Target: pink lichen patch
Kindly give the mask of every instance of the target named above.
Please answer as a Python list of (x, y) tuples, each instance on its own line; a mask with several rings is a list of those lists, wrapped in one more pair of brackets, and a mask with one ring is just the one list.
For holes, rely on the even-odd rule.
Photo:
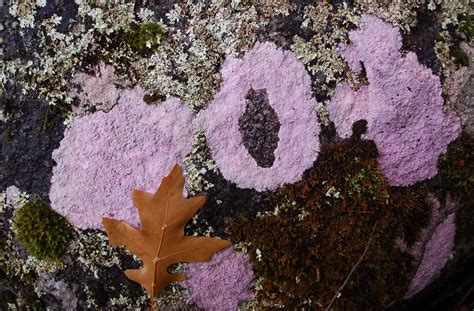
[(253, 297), (249, 287), (254, 277), (252, 267), (246, 255), (235, 251), (232, 247), (228, 248), (215, 254), (209, 262), (201, 263), (189, 263), (185, 275), (189, 278), (180, 284), (190, 291), (189, 301), (195, 303), (205, 310), (215, 311), (226, 310), (237, 310), (239, 303), (250, 299)]
[(58, 164), (54, 167), (50, 195), (52, 206), (55, 210), (67, 217), (70, 222), (81, 228), (102, 228), (101, 219), (105, 216), (121, 219), (138, 226), (138, 217), (131, 199), (131, 189), (141, 189), (147, 191), (155, 191), (163, 177), (171, 170), (175, 163), (180, 163), (191, 150), (192, 140), (191, 115), (186, 106), (180, 103), (179, 99), (172, 98), (156, 105), (147, 105), (142, 101), (143, 90), (137, 87), (123, 92), (116, 106), (108, 114), (101, 111), (74, 119), (72, 126), (67, 130), (59, 148), (54, 151), (53, 158)]
[(454, 200), (448, 195), (444, 206), (441, 205), (434, 195), (430, 194), (428, 201), (433, 205), (431, 218), (428, 226), (423, 229), (419, 240), (414, 243), (409, 249), (402, 240), (396, 241), (397, 246), (403, 251), (410, 253), (413, 257), (417, 269), (406, 294), (404, 298), (410, 298), (422, 290), (439, 276), (443, 268), (449, 260), (455, 241), (455, 234), (456, 230), (455, 219), (458, 202)]
[(447, 145), (457, 137), (461, 130), (459, 118), (450, 110), (444, 112), (441, 86), (439, 78), (417, 61), (416, 54), (410, 52), (402, 57), (400, 50), (402, 44), (399, 30), (376, 17), (364, 15), (362, 19), (363, 25), (360, 30), (350, 32), (350, 44), (341, 46), (341, 53), (353, 71), (360, 72), (364, 66), (369, 84), (353, 91), (347, 83), (341, 83), (336, 88), (334, 97), (327, 104), (327, 109), (340, 137), (350, 137), (352, 123), (361, 119), (367, 120), (368, 124), (367, 138), (374, 140), (380, 152), (379, 164), (382, 170), (392, 185), (405, 186), (434, 176), (437, 171), (436, 165), (439, 155), (446, 152)]
[(71, 95), (79, 98), (79, 106), (72, 105), (73, 112), (76, 114), (84, 114), (85, 112), (93, 107), (98, 110), (109, 111), (117, 102), (123, 89), (124, 88), (117, 87), (119, 81), (115, 74), (115, 70), (113, 66), (104, 64), (102, 61), (95, 75), (90, 75), (82, 72), (74, 75), (72, 82), (76, 86)]
[[(276, 188), (284, 184), (298, 181), (301, 177), (303, 172), (312, 165), (316, 158), (319, 150), (319, 140), (318, 135), (320, 130), (315, 113), (316, 100), (311, 97), (311, 80), (302, 63), (290, 52), (279, 49), (272, 43), (257, 43), (252, 50), (248, 51), (242, 59), (228, 57), (225, 62), (221, 71), (223, 78), (222, 87), (206, 110), (201, 113), (198, 121), (205, 131), (206, 137), (214, 159), (224, 177), (242, 188), (253, 188), (259, 191)], [(245, 112), (246, 106), (246, 97), (250, 89), (266, 89), (270, 106), (276, 111), (280, 125), (278, 136), (278, 145), (274, 151), (275, 159), (271, 167), (260, 167), (244, 146), (242, 135), (239, 130), (239, 120)]]

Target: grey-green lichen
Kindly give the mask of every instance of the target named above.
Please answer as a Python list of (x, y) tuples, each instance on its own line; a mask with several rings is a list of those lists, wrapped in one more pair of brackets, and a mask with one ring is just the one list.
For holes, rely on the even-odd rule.
[[(34, 19), (34, 9), (30, 10), (20, 16), (18, 10), (10, 10), (10, 14), (18, 19), (21, 25), (27, 25), (34, 29), (37, 34), (39, 45), (37, 50), (32, 52), (30, 59), (14, 59), (1, 63), (0, 90), (4, 90), (6, 82), (13, 79), (23, 87), (23, 93), (35, 92), (42, 98), (54, 105), (70, 104), (73, 100), (69, 94), (70, 78), (77, 68), (83, 65), (89, 56), (101, 56), (113, 63), (120, 54), (128, 59), (133, 54), (125, 43), (112, 47), (111, 38), (119, 35), (138, 22), (134, 14), (133, 3), (126, 3), (122, 1), (112, 6), (100, 5), (93, 5), (91, 1), (76, 1), (78, 5), (78, 13), (73, 24), (71, 23), (67, 32), (59, 32), (58, 27), (62, 18), (54, 14), (50, 17), (31, 25), (26, 22), (22, 23), (22, 19)], [(17, 29), (20, 35), (24, 36), (24, 29)], [(117, 62), (113, 64), (119, 67), (124, 63)], [(108, 57), (113, 49), (114, 57)], [(85, 20), (91, 21), (86, 25)]]
[(447, 29), (448, 25), (457, 26), (460, 22), (460, 17), (467, 15), (472, 15), (472, 1), (468, 0), (427, 0), (427, 8), (434, 11), (438, 9), (440, 11), (440, 15), (441, 25), (443, 29)]
[(314, 33), (308, 41), (297, 35), (293, 38), (294, 43), (290, 47), (292, 51), (296, 54), (297, 58), (303, 62), (313, 77), (313, 85), (330, 94), (335, 83), (339, 82), (344, 76), (347, 66), (345, 62), (340, 55), (338, 45), (347, 41), (349, 29), (360, 24), (360, 17), (354, 10), (345, 5), (336, 10), (331, 4), (324, 2), (318, 2), (313, 5), (306, 6), (304, 10), (304, 19), (301, 25), (301, 28), (310, 30)]
[(186, 188), (189, 192), (190, 195), (195, 195), (203, 192), (213, 187), (213, 184), (205, 178), (205, 174), (208, 172), (218, 173), (218, 169), (216, 164), (210, 155), (210, 151), (207, 145), (205, 135), (201, 129), (194, 134), (194, 142), (192, 146), (191, 151), (184, 160), (185, 164), (185, 169), (184, 174), (186, 177)]
[(227, 3), (217, 1), (208, 3), (191, 1), (183, 1), (176, 4), (172, 10), (166, 14), (169, 21), (167, 38), (149, 58), (139, 60), (132, 65), (134, 69), (140, 76), (139, 82), (148, 93), (166, 95), (176, 95), (189, 104), (192, 111), (196, 112), (205, 107), (212, 98), (221, 81), (219, 69), (224, 59), (225, 54), (239, 54), (253, 46), (256, 39), (256, 31), (266, 23), (259, 23), (258, 15), (254, 6), (238, 1)]
[[(70, 104), (72, 99), (69, 93), (69, 81), (73, 73), (80, 67), (87, 63), (87, 59), (98, 57), (115, 66), (121, 74), (126, 74), (133, 83), (139, 82), (145, 89), (148, 94), (175, 95), (186, 101), (195, 112), (204, 107), (211, 98), (220, 84), (219, 68), (226, 54), (238, 55), (249, 49), (256, 42), (256, 32), (267, 24), (273, 14), (286, 14), (295, 7), (284, 0), (280, 6), (269, 3), (259, 4), (261, 14), (257, 13), (255, 4), (250, 1), (213, 1), (209, 3), (190, 1), (180, 1), (166, 14), (169, 24), (153, 19), (153, 12), (147, 9), (142, 9), (135, 15), (133, 3), (122, 1), (110, 6), (98, 1), (77, 1), (78, 13), (67, 32), (58, 32), (57, 27), (61, 22), (61, 17), (54, 15), (37, 23), (33, 23), (36, 4), (19, 4), (11, 10), (12, 15), (19, 20), (24, 27), (31, 26), (38, 34), (40, 43), (39, 50), (32, 55), (31, 59), (14, 59), (1, 64), (0, 89), (4, 89), (5, 82), (14, 78), (23, 85), (23, 93), (35, 92), (51, 104)], [(143, 40), (119, 40), (125, 36), (131, 38), (149, 36)]]
[(408, 0), (386, 1), (360, 0), (355, 0), (354, 5), (358, 7), (363, 12), (375, 15), (399, 27), (404, 31), (407, 32), (415, 26), (417, 21), (417, 13), (418, 9), (426, 5), (426, 0)]

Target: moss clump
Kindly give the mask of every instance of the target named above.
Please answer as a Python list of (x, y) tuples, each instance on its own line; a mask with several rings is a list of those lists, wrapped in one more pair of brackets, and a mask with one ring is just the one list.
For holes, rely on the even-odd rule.
[(162, 25), (157, 23), (147, 22), (140, 25), (133, 27), (131, 31), (126, 34), (126, 41), (133, 51), (137, 52), (140, 56), (145, 56), (157, 48), (159, 44), (162, 40), (166, 32)]
[(438, 162), (438, 174), (434, 179), (430, 181), (428, 186), (438, 197), (440, 202), (444, 202), (448, 194), (458, 202), (456, 244), (469, 244), (474, 247), (473, 239), (474, 233), (474, 139), (464, 132), (460, 137), (449, 146), (447, 153), (441, 156)]
[(334, 309), (381, 309), (392, 301), (403, 296), (408, 287), (412, 272), (411, 257), (393, 246), (397, 237), (406, 237), (408, 244), (413, 243), (422, 227), (427, 223), (430, 207), (425, 201), (425, 193), (391, 187), (377, 167), (377, 152), (374, 142), (360, 140), (362, 124), (356, 124), (353, 137), (337, 144), (329, 144), (323, 147), (315, 166), (306, 173), (303, 180), (295, 184), (286, 186), (270, 199), (279, 210), (256, 218), (240, 218), (229, 225), (230, 238), (235, 243), (242, 242), (246, 245), (257, 275), (263, 277), (262, 288), (257, 297), (263, 303), (282, 304), (290, 309), (326, 307), (361, 256), (371, 236), (372, 241), (366, 255), (334, 304)]
[(463, 21), (461, 23), (460, 30), (464, 33), (465, 33), (468, 39), (471, 40), (474, 38), (474, 26), (472, 21), (472, 17), (470, 15), (466, 15), (462, 17)]
[(460, 65), (463, 66), (469, 66), (469, 58), (467, 55), (460, 47), (456, 46), (451, 46), (450, 49), (450, 53), (453, 58), (455, 63)]
[(73, 231), (66, 219), (51, 209), (50, 206), (42, 202), (37, 201), (25, 204), (16, 211), (14, 219), (14, 229), (18, 240), (27, 247), (28, 252), (35, 257), (48, 260), (59, 261), (73, 235)]

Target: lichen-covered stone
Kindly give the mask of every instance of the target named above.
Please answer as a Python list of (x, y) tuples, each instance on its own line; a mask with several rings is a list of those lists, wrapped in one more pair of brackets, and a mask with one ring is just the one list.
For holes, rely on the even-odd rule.
[(102, 228), (101, 219), (105, 216), (121, 219), (138, 226), (138, 216), (131, 200), (131, 190), (142, 189), (146, 191), (155, 191), (161, 180), (176, 163), (180, 163), (191, 150), (192, 140), (191, 115), (188, 109), (175, 98), (171, 98), (164, 102), (156, 105), (147, 105), (142, 101), (143, 90), (137, 87), (124, 91), (117, 104), (108, 114), (101, 111), (75, 119), (71, 128), (67, 130), (59, 148), (53, 152), (53, 158), (57, 163), (53, 170), (50, 198), (54, 209), (65, 216), (76, 226), (82, 228)]
[(232, 246), (215, 254), (209, 262), (188, 264), (185, 275), (189, 278), (181, 284), (190, 291), (190, 295), (189, 300), (205, 310), (213, 311), (226, 310), (230, 311), (237, 310), (240, 302), (251, 299), (253, 295), (250, 290), (250, 284), (254, 277), (251, 264), (245, 254), (236, 252)]
[(474, 135), (474, 47), (467, 44), (462, 44), (461, 46), (468, 56), (471, 64), (467, 67), (462, 67), (453, 73), (446, 82), (445, 86), (446, 86), (448, 98), (455, 110), (462, 120), (463, 129), (470, 135)]
[(92, 75), (80, 72), (75, 75), (72, 81), (76, 87), (71, 94), (73, 96), (77, 96), (79, 100), (79, 103), (76, 107), (73, 103), (72, 108), (73, 112), (77, 114), (83, 114), (88, 111), (94, 112), (96, 110), (109, 111), (117, 102), (123, 89), (117, 86), (120, 82), (116, 76), (114, 67), (101, 62), (98, 66), (98, 71)]
[[(257, 43), (252, 50), (248, 51), (242, 59), (228, 57), (221, 70), (224, 81), (221, 88), (197, 122), (204, 130), (214, 159), (224, 177), (242, 188), (253, 188), (260, 191), (268, 189), (274, 189), (286, 183), (294, 182), (300, 179), (304, 171), (311, 166), (316, 158), (319, 147), (319, 140), (318, 136), (320, 128), (315, 114), (316, 100), (311, 97), (311, 80), (302, 63), (300, 63), (292, 53), (279, 49), (272, 43)], [(271, 167), (260, 167), (243, 145), (238, 122), (239, 118), (245, 113), (246, 103), (245, 98), (251, 88), (267, 90), (269, 103), (277, 114), (280, 124), (280, 129), (278, 134), (279, 142), (274, 154), (276, 159)]]
[(338, 85), (334, 96), (327, 106), (330, 117), (335, 124), (339, 135), (347, 138), (351, 133), (351, 126), (356, 120), (365, 119), (368, 123), (367, 138), (374, 140), (380, 153), (379, 165), (392, 185), (405, 186), (434, 176), (437, 172), (436, 165), (438, 156), (446, 151), (447, 145), (457, 137), (461, 130), (459, 118), (450, 110), (444, 113), (440, 80), (428, 69), (419, 63), (414, 53), (400, 54), (401, 36), (398, 29), (373, 16), (364, 15), (362, 29), (350, 32), (350, 44), (341, 46), (341, 53), (353, 71), (361, 72), (365, 68), (369, 84), (354, 90), (345, 82)]

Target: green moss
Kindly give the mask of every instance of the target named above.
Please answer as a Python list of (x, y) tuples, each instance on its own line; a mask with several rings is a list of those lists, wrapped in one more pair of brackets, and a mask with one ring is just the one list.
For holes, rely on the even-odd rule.
[(151, 52), (156, 49), (164, 37), (166, 32), (162, 25), (156, 23), (148, 22), (134, 27), (130, 32), (126, 34), (126, 40), (130, 48), (142, 56), (146, 56)]
[(441, 156), (438, 162), (438, 175), (430, 181), (428, 186), (432, 192), (436, 194), (442, 203), (448, 194), (458, 202), (458, 210), (456, 222), (457, 226), (456, 237), (456, 244), (470, 245), (474, 247), (473, 243), (474, 231), (474, 139), (464, 132), (460, 137), (449, 146), (447, 153)]
[(232, 241), (245, 243), (257, 275), (263, 278), (262, 285), (264, 290), (259, 292), (258, 300), (283, 304), (290, 309), (308, 308), (307, 301), (312, 300), (310, 309), (320, 306), (326, 307), (364, 251), (375, 225), (375, 229), (368, 253), (336, 301), (333, 309), (381, 309), (393, 300), (401, 298), (405, 293), (412, 275), (411, 257), (394, 247), (395, 238), (404, 236), (409, 244), (414, 241), (428, 221), (430, 206), (425, 202), (426, 195), (425, 191), (390, 187), (377, 165), (377, 151), (373, 141), (363, 141), (358, 137), (363, 133), (355, 123), (353, 137), (336, 144), (324, 145), (315, 166), (306, 173), (302, 181), (285, 187), (271, 198), (272, 204), (279, 207), (278, 212), (270, 213), (257, 218), (241, 218), (231, 223), (228, 230)]
[(450, 49), (450, 53), (453, 58), (455, 63), (460, 65), (463, 66), (469, 66), (469, 58), (465, 52), (458, 46), (451, 46)]
[(470, 15), (466, 15), (463, 17), (463, 21), (461, 23), (460, 30), (464, 33), (465, 33), (469, 40), (472, 40), (474, 37), (474, 26), (472, 21), (472, 17)]
[(27, 247), (28, 252), (32, 255), (38, 258), (56, 261), (60, 259), (71, 239), (73, 235), (72, 229), (66, 219), (51, 209), (47, 204), (38, 201), (27, 203), (16, 211), (14, 219), (14, 229), (18, 240)]

